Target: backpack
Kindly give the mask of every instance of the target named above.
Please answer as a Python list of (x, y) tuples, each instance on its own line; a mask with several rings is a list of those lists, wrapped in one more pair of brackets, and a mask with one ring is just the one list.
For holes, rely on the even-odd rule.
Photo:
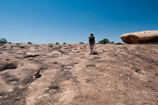
[(93, 43), (94, 41), (94, 36), (90, 36), (89, 39), (90, 37), (90, 42)]

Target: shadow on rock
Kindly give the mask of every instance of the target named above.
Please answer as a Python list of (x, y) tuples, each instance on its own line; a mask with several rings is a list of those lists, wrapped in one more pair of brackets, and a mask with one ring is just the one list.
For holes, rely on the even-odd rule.
[(93, 52), (92, 55), (98, 55), (98, 53), (97, 52)]

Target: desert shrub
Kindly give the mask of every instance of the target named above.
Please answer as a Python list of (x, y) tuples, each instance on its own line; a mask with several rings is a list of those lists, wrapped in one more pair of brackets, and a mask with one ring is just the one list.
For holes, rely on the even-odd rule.
[(111, 45), (113, 43), (107, 43), (107, 45)]
[(49, 47), (53, 47), (53, 44), (48, 44)]
[(158, 44), (158, 36), (156, 36), (154, 43), (157, 44)]
[(62, 44), (67, 44), (65, 42)]
[(109, 42), (112, 44), (114, 44), (114, 41), (111, 41), (113, 42)]
[(114, 44), (116, 45), (122, 45), (124, 43), (119, 42), (117, 43)]
[(59, 44), (57, 41), (56, 44)]
[(79, 42), (79, 44), (85, 44), (83, 42)]
[(8, 41), (4, 38), (1, 38), (0, 40), (0, 44), (6, 44), (7, 42)]
[(109, 43), (113, 44), (115, 42), (110, 42), (108, 39), (104, 38), (104, 39), (99, 41), (98, 44), (105, 44)]
[(28, 42), (28, 44), (33, 44), (30, 42)]
[(106, 44), (111, 42), (107, 39), (102, 39), (104, 40), (101, 40), (97, 43), (102, 44)]
[(155, 42), (155, 44), (158, 44), (158, 42)]
[(8, 42), (8, 44), (13, 44), (10, 42)]

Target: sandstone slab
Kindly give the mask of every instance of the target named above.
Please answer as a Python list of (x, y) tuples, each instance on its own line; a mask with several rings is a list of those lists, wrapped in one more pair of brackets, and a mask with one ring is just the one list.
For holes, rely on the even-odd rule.
[(139, 31), (141, 32), (128, 33), (121, 35), (121, 37), (119, 38), (121, 38), (123, 42), (131, 44), (132, 43), (145, 43), (154, 42), (156, 38), (157, 36), (158, 38), (158, 31)]
[[(158, 105), (158, 59), (157, 61), (158, 55), (158, 45), (149, 44), (147, 45), (134, 45), (130, 44), (122, 45), (103, 45), (99, 44), (95, 45), (95, 54), (88, 54), (90, 53), (88, 44), (74, 44), (56, 45), (50, 46), (43, 44), (7, 44), (0, 46), (0, 105)], [(41, 77), (37, 78), (32, 78), (36, 70), (40, 70)]]

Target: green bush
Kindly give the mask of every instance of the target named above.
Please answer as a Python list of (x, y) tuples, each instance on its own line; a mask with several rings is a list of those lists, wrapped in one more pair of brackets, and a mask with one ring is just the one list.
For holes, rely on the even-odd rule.
[(156, 36), (154, 43), (158, 44), (158, 36)]
[(62, 44), (67, 44), (65, 42)]
[(123, 43), (119, 42), (117, 43), (114, 44), (116, 45), (123, 45)]
[(33, 44), (30, 42), (28, 42), (28, 44)]
[(13, 44), (10, 42), (8, 42), (8, 44)]
[(0, 44), (4, 44), (8, 43), (6, 39), (5, 38), (1, 38), (0, 40)]
[(53, 44), (48, 44), (49, 47), (53, 47)]
[(56, 44), (59, 44), (57, 41)]
[(106, 44), (111, 45), (115, 42), (111, 42)]
[(83, 42), (79, 42), (79, 44), (85, 44)]
[(115, 42), (110, 42), (108, 39), (104, 38), (104, 39), (99, 41), (98, 44), (105, 44), (109, 43), (113, 44)]

